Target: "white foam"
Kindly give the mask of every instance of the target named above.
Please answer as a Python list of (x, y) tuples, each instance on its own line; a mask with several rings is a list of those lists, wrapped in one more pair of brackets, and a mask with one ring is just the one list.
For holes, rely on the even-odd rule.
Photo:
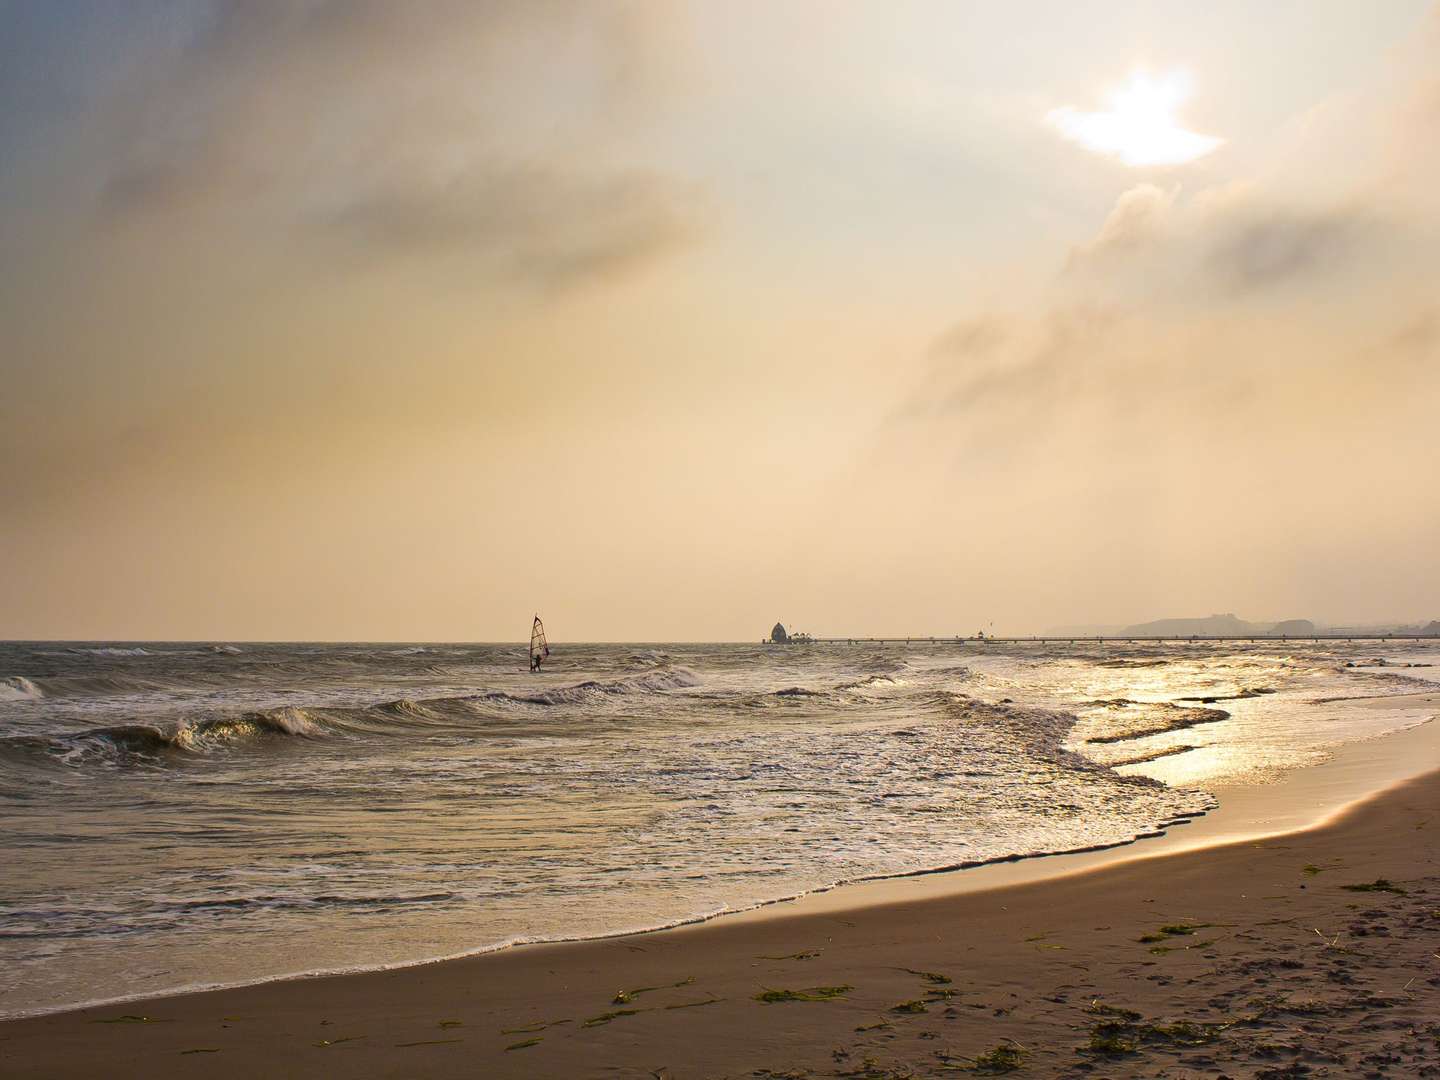
[(45, 696), (41, 689), (28, 679), (22, 676), (11, 676), (0, 681), (0, 700), (9, 701), (38, 700)]

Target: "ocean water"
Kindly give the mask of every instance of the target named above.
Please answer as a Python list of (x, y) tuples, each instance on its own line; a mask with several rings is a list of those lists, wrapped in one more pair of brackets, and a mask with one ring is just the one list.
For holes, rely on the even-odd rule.
[(1213, 808), (1212, 785), (1241, 777), (1263, 782), (1325, 757), (1335, 746), (1426, 721), (1421, 708), (1373, 709), (1367, 699), (1435, 687), (1440, 649), (1427, 645), (916, 645), (912, 646), (570, 645), (559, 643), (543, 674), (528, 674), (523, 645), (0, 644), (0, 1016), (195, 987), (406, 963), (535, 941), (595, 936), (676, 924), (860, 880), (1131, 841)]

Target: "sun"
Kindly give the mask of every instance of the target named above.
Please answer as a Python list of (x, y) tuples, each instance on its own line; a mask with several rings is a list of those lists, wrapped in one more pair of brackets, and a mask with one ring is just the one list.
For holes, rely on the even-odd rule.
[(1180, 165), (1205, 156), (1223, 144), (1224, 139), (1187, 130), (1177, 121), (1177, 109), (1191, 96), (1192, 82), (1187, 73), (1179, 71), (1156, 77), (1140, 70), (1105, 96), (1105, 110), (1083, 111), (1068, 105), (1051, 110), (1044, 119), (1066, 138), (1094, 151), (1135, 167)]

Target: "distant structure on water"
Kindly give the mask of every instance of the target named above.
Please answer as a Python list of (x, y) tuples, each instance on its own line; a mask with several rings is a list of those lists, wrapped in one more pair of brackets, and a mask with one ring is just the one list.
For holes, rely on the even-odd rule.
[(797, 644), (810, 644), (814, 638), (808, 633), (798, 632), (793, 634), (788, 633), (783, 623), (777, 622), (773, 628), (767, 643), (780, 645)]

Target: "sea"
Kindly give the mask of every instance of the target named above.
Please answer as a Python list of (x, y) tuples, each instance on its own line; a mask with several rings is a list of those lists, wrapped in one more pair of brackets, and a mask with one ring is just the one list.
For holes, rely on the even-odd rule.
[(1135, 842), (1212, 810), (1227, 783), (1269, 783), (1350, 743), (1428, 721), (1425, 707), (1373, 708), (1374, 698), (1434, 689), (1440, 672), (1437, 643), (984, 644), (974, 641), (883, 645), (569, 644), (559, 641), (541, 673), (529, 674), (524, 644), (0, 643), (0, 1017), (322, 972), (384, 968), (538, 942), (598, 937), (701, 920), (855, 882)]

